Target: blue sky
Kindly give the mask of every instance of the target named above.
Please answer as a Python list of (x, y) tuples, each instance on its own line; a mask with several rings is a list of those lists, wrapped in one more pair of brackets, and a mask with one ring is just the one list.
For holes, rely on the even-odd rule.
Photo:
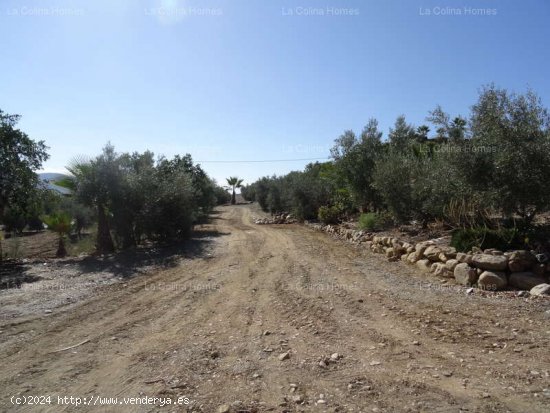
[[(400, 113), (416, 125), (424, 123), (427, 112), (439, 104), (452, 115), (467, 115), (481, 85), (491, 82), (521, 93), (531, 86), (542, 98), (547, 107), (550, 103), (550, 24), (550, 3), (546, 1), (468, 1), (386, 0), (382, 1), (312, 0), (96, 0), (92, 1), (4, 0), (0, 1), (0, 38), (2, 42), (2, 63), (0, 67), (0, 109), (23, 116), (20, 127), (33, 138), (46, 140), (51, 157), (43, 169), (58, 172), (77, 154), (96, 155), (108, 140), (120, 151), (150, 151), (168, 156), (189, 152), (198, 161), (293, 159), (328, 157), (332, 143), (346, 128), (359, 132), (370, 117), (377, 118), (385, 134)], [(230, 175), (241, 175), (248, 183), (259, 177), (303, 168), (307, 161), (271, 163), (202, 163), (207, 172), (219, 181)]]

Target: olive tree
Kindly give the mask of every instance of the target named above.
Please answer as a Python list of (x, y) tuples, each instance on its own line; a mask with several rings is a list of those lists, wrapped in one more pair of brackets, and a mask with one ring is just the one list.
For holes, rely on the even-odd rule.
[[(507, 215), (516, 213), (530, 224), (537, 213), (548, 210), (550, 203), (550, 194), (547, 185), (550, 180), (550, 115), (537, 95), (532, 90), (524, 94), (516, 94), (490, 85), (483, 88), (476, 104), (472, 107), (471, 122), (472, 137), (468, 157), (464, 155), (464, 169), (473, 190), (483, 191), (486, 195), (486, 200)], [(480, 173), (476, 176), (469, 172), (472, 163), (479, 165), (477, 169)]]

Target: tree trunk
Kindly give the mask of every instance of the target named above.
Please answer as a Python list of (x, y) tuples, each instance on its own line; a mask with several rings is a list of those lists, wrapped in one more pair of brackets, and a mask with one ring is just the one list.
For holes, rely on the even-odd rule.
[[(4, 238), (4, 233), (1, 229), (0, 232), (0, 264), (3, 260), (3, 254), (2, 245), (2, 241)], [(4, 207), (3, 201), (0, 200), (0, 222), (3, 222), (2, 217), (3, 217)]]
[(231, 200), (231, 204), (234, 205), (236, 204), (236, 199), (235, 188), (233, 188)]
[(97, 211), (98, 215), (98, 228), (96, 244), (96, 248), (98, 253), (102, 254), (107, 253), (111, 253), (115, 250), (108, 223), (104, 208), (102, 205), (98, 205)]
[(60, 236), (59, 238), (58, 249), (56, 255), (59, 258), (65, 257), (67, 254), (67, 252), (64, 243), (63, 236)]

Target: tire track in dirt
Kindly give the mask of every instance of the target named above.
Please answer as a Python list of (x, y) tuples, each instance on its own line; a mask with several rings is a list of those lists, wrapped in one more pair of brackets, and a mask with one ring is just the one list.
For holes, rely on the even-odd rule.
[[(221, 404), (230, 404), (232, 411), (373, 411), (496, 412), (547, 412), (550, 403), (540, 390), (549, 387), (548, 328), (540, 305), (529, 302), (506, 302), (467, 296), (454, 291), (422, 287), (429, 281), (399, 263), (387, 263), (381, 258), (298, 225), (265, 226), (252, 224), (258, 211), (247, 205), (222, 208), (212, 223), (202, 229), (215, 235), (209, 257), (184, 258), (178, 266), (102, 288), (94, 295), (67, 310), (60, 309), (49, 316), (10, 321), (1, 325), (5, 368), (0, 371), (1, 404), (11, 394), (40, 394), (126, 396), (188, 396), (193, 404), (179, 407), (125, 406), (94, 411), (146, 412), (169, 411), (214, 412)], [(90, 338), (86, 345), (53, 355), (48, 352)], [(52, 406), (39, 411), (79, 411), (72, 406)], [(343, 357), (330, 361), (330, 354), (337, 352)], [(14, 411), (37, 411), (26, 405)], [(289, 352), (289, 359), (279, 360), (281, 354)]]

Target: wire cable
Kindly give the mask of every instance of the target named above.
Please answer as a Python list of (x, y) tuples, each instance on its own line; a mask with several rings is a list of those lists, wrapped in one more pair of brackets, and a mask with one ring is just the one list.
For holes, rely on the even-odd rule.
[(281, 162), (304, 161), (326, 160), (330, 160), (329, 156), (324, 158), (312, 158), (290, 159), (283, 159), (261, 160), (210, 160), (194, 161), (197, 163), (258, 163)]

